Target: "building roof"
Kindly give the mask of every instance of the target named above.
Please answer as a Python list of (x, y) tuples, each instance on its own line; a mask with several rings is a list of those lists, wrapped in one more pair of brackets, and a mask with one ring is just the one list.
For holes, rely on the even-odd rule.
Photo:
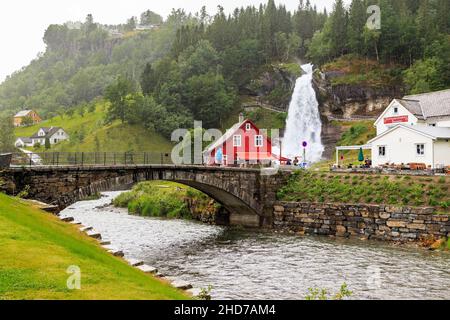
[(15, 141), (20, 140), (24, 143), (32, 143), (32, 139), (27, 137), (20, 137)]
[[(63, 130), (65, 130), (60, 127), (42, 127), (32, 136), (30, 137), (34, 139), (39, 138), (48, 138), (52, 137), (55, 133), (61, 129)], [(42, 130), (45, 132), (45, 136), (43, 137), (38, 135), (40, 130)]]
[(384, 136), (389, 134), (397, 129), (402, 128), (412, 131), (425, 136), (434, 140), (439, 139), (450, 139), (450, 128), (443, 127), (423, 126), (415, 126), (399, 124), (387, 131), (369, 141), (368, 144), (370, 144), (375, 141)]
[(403, 98), (404, 100), (413, 101), (412, 105), (418, 102), (421, 108), (421, 112), (422, 116), (426, 119), (435, 117), (439, 117), (450, 116), (450, 89), (440, 91), (415, 95), (410, 95)]
[(31, 114), (32, 110), (23, 110), (19, 112), (13, 117), (25, 117), (29, 115), (30, 112)]
[(420, 120), (425, 120), (424, 115), (422, 110), (421, 105), (419, 101), (402, 99), (396, 99), (399, 103)]

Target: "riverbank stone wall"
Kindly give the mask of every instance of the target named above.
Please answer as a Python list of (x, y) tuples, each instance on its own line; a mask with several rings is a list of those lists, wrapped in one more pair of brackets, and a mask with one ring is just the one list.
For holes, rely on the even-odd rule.
[(306, 234), (312, 234), (345, 237), (355, 237), (388, 241), (417, 241), (432, 236), (436, 238), (448, 237), (450, 230), (449, 215), (439, 214), (432, 208), (393, 207), (386, 205), (375, 205), (359, 204), (355, 205), (343, 204), (334, 204), (291, 202), (277, 202), (274, 206), (273, 229)]

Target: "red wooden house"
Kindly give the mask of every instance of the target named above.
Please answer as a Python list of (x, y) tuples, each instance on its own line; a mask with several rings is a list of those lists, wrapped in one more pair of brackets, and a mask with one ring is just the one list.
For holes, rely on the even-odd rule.
[[(207, 147), (203, 154), (205, 164), (210, 165), (214, 165), (233, 166), (247, 164), (268, 164), (272, 161), (276, 160), (280, 160), (279, 156), (273, 154), (272, 149), (272, 144), (271, 139), (264, 134), (251, 120), (245, 119), (241, 114), (238, 123), (231, 128), (221, 137)], [(287, 161), (284, 157), (281, 161)]]

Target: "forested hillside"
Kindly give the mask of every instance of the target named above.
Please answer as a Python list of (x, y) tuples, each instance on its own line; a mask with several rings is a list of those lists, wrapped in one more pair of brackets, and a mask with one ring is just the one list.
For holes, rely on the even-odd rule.
[(130, 77), (137, 80), (147, 62), (152, 62), (164, 56), (170, 49), (171, 43), (177, 29), (187, 17), (183, 13), (174, 11), (164, 24), (153, 30), (139, 32), (134, 29), (135, 20), (130, 19), (127, 24), (115, 26), (106, 26), (95, 23), (92, 16), (88, 15), (84, 23), (69, 23), (62, 25), (50, 25), (43, 36), (47, 49), (27, 66), (7, 78), (5, 82), (0, 85), (0, 110), (16, 111), (25, 107), (37, 109), (44, 117), (48, 118), (84, 103), (89, 102), (96, 97), (101, 96), (106, 86), (114, 80), (120, 74), (126, 74)]
[[(349, 82), (375, 82), (388, 85), (390, 80), (394, 79), (404, 84), (408, 92), (417, 93), (443, 89), (450, 87), (450, 2), (446, 0), (381, 0), (377, 1), (359, 0), (352, 0), (350, 7), (345, 8), (342, 0), (336, 0), (333, 11), (321, 31), (315, 34), (308, 48), (307, 57), (318, 65), (329, 63), (328, 69), (333, 69), (333, 60), (342, 56), (351, 54), (350, 60), (355, 60), (359, 57), (376, 61), (380, 67), (374, 70), (373, 65), (370, 61), (367, 69), (363, 67), (356, 72), (350, 72), (351, 76), (342, 81)], [(381, 10), (381, 29), (369, 29), (366, 24), (369, 16), (366, 12), (369, 5), (378, 4)], [(334, 66), (336, 69), (348, 72), (345, 66)], [(365, 73), (370, 69), (370, 74)]]
[(140, 126), (168, 137), (173, 130), (180, 127), (192, 127), (193, 120), (203, 120), (204, 126), (223, 128), (230, 122), (229, 118), (240, 110), (242, 101), (254, 97), (264, 104), (285, 108), (293, 86), (286, 85), (298, 71), (295, 65), (299, 59), (314, 62), (318, 68), (339, 74), (332, 84), (361, 83), (379, 87), (400, 86), (413, 93), (443, 89), (450, 86), (450, 2), (446, 0), (378, 0), (381, 10), (381, 29), (370, 30), (366, 25), (368, 17), (367, 8), (373, 1), (353, 0), (349, 6), (344, 6), (343, 0), (336, 0), (332, 12), (321, 12), (308, 1), (300, 0), (297, 11), (289, 13), (284, 6), (270, 1), (257, 7), (238, 8), (228, 15), (221, 6), (212, 17), (203, 8), (197, 14), (188, 14), (181, 10), (173, 11), (166, 21), (151, 11), (144, 12), (139, 23), (153, 25), (149, 30), (136, 29), (138, 18), (128, 19), (127, 23), (117, 26), (105, 26), (94, 22), (93, 17), (89, 15), (83, 24), (50, 25), (43, 37), (48, 49), (21, 71), (17, 72), (0, 85), (0, 112), (10, 115), (15, 111), (25, 108), (34, 108), (47, 119), (57, 115), (72, 114), (86, 109), (93, 99), (103, 96), (109, 103), (104, 119), (105, 126), (117, 121), (127, 124)]

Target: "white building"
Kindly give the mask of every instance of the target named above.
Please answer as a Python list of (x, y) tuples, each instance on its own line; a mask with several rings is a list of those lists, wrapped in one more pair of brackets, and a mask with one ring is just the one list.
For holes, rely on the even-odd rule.
[[(346, 150), (371, 149), (373, 168), (388, 164), (405, 165), (412, 163), (424, 164), (428, 167), (435, 169), (450, 166), (450, 89), (436, 92), (407, 96), (402, 99), (394, 99), (386, 109), (374, 123), (378, 135), (364, 146), (337, 147), (337, 151)], [(337, 162), (339, 161), (337, 153)]]
[(38, 132), (31, 137), (33, 145), (33, 146), (37, 144), (44, 145), (46, 140), (47, 138), (52, 146), (53, 145), (65, 140), (69, 140), (69, 135), (65, 132), (63, 128), (57, 127), (43, 127), (38, 130)]
[(414, 126), (428, 126), (443, 127), (450, 128), (450, 90), (445, 90), (443, 91), (433, 92), (419, 95), (407, 96), (402, 99), (394, 99), (391, 103), (374, 123), (377, 129), (377, 136), (399, 124)]
[(33, 142), (31, 138), (24, 137), (20, 137), (16, 140), (15, 145), (16, 148), (31, 147), (33, 146)]
[(424, 164), (430, 168), (442, 168), (450, 165), (450, 128), (426, 126), (396, 125), (370, 141), (372, 158), (372, 166), (377, 167), (387, 164), (400, 164), (417, 163)]
[(57, 127), (43, 127), (38, 130), (34, 135), (28, 138), (24, 137), (18, 138), (15, 143), (15, 146), (19, 148), (28, 147), (33, 147), (38, 144), (45, 145), (45, 141), (48, 139), (51, 145), (57, 144), (58, 143), (69, 139), (69, 135), (65, 131), (63, 128)]

